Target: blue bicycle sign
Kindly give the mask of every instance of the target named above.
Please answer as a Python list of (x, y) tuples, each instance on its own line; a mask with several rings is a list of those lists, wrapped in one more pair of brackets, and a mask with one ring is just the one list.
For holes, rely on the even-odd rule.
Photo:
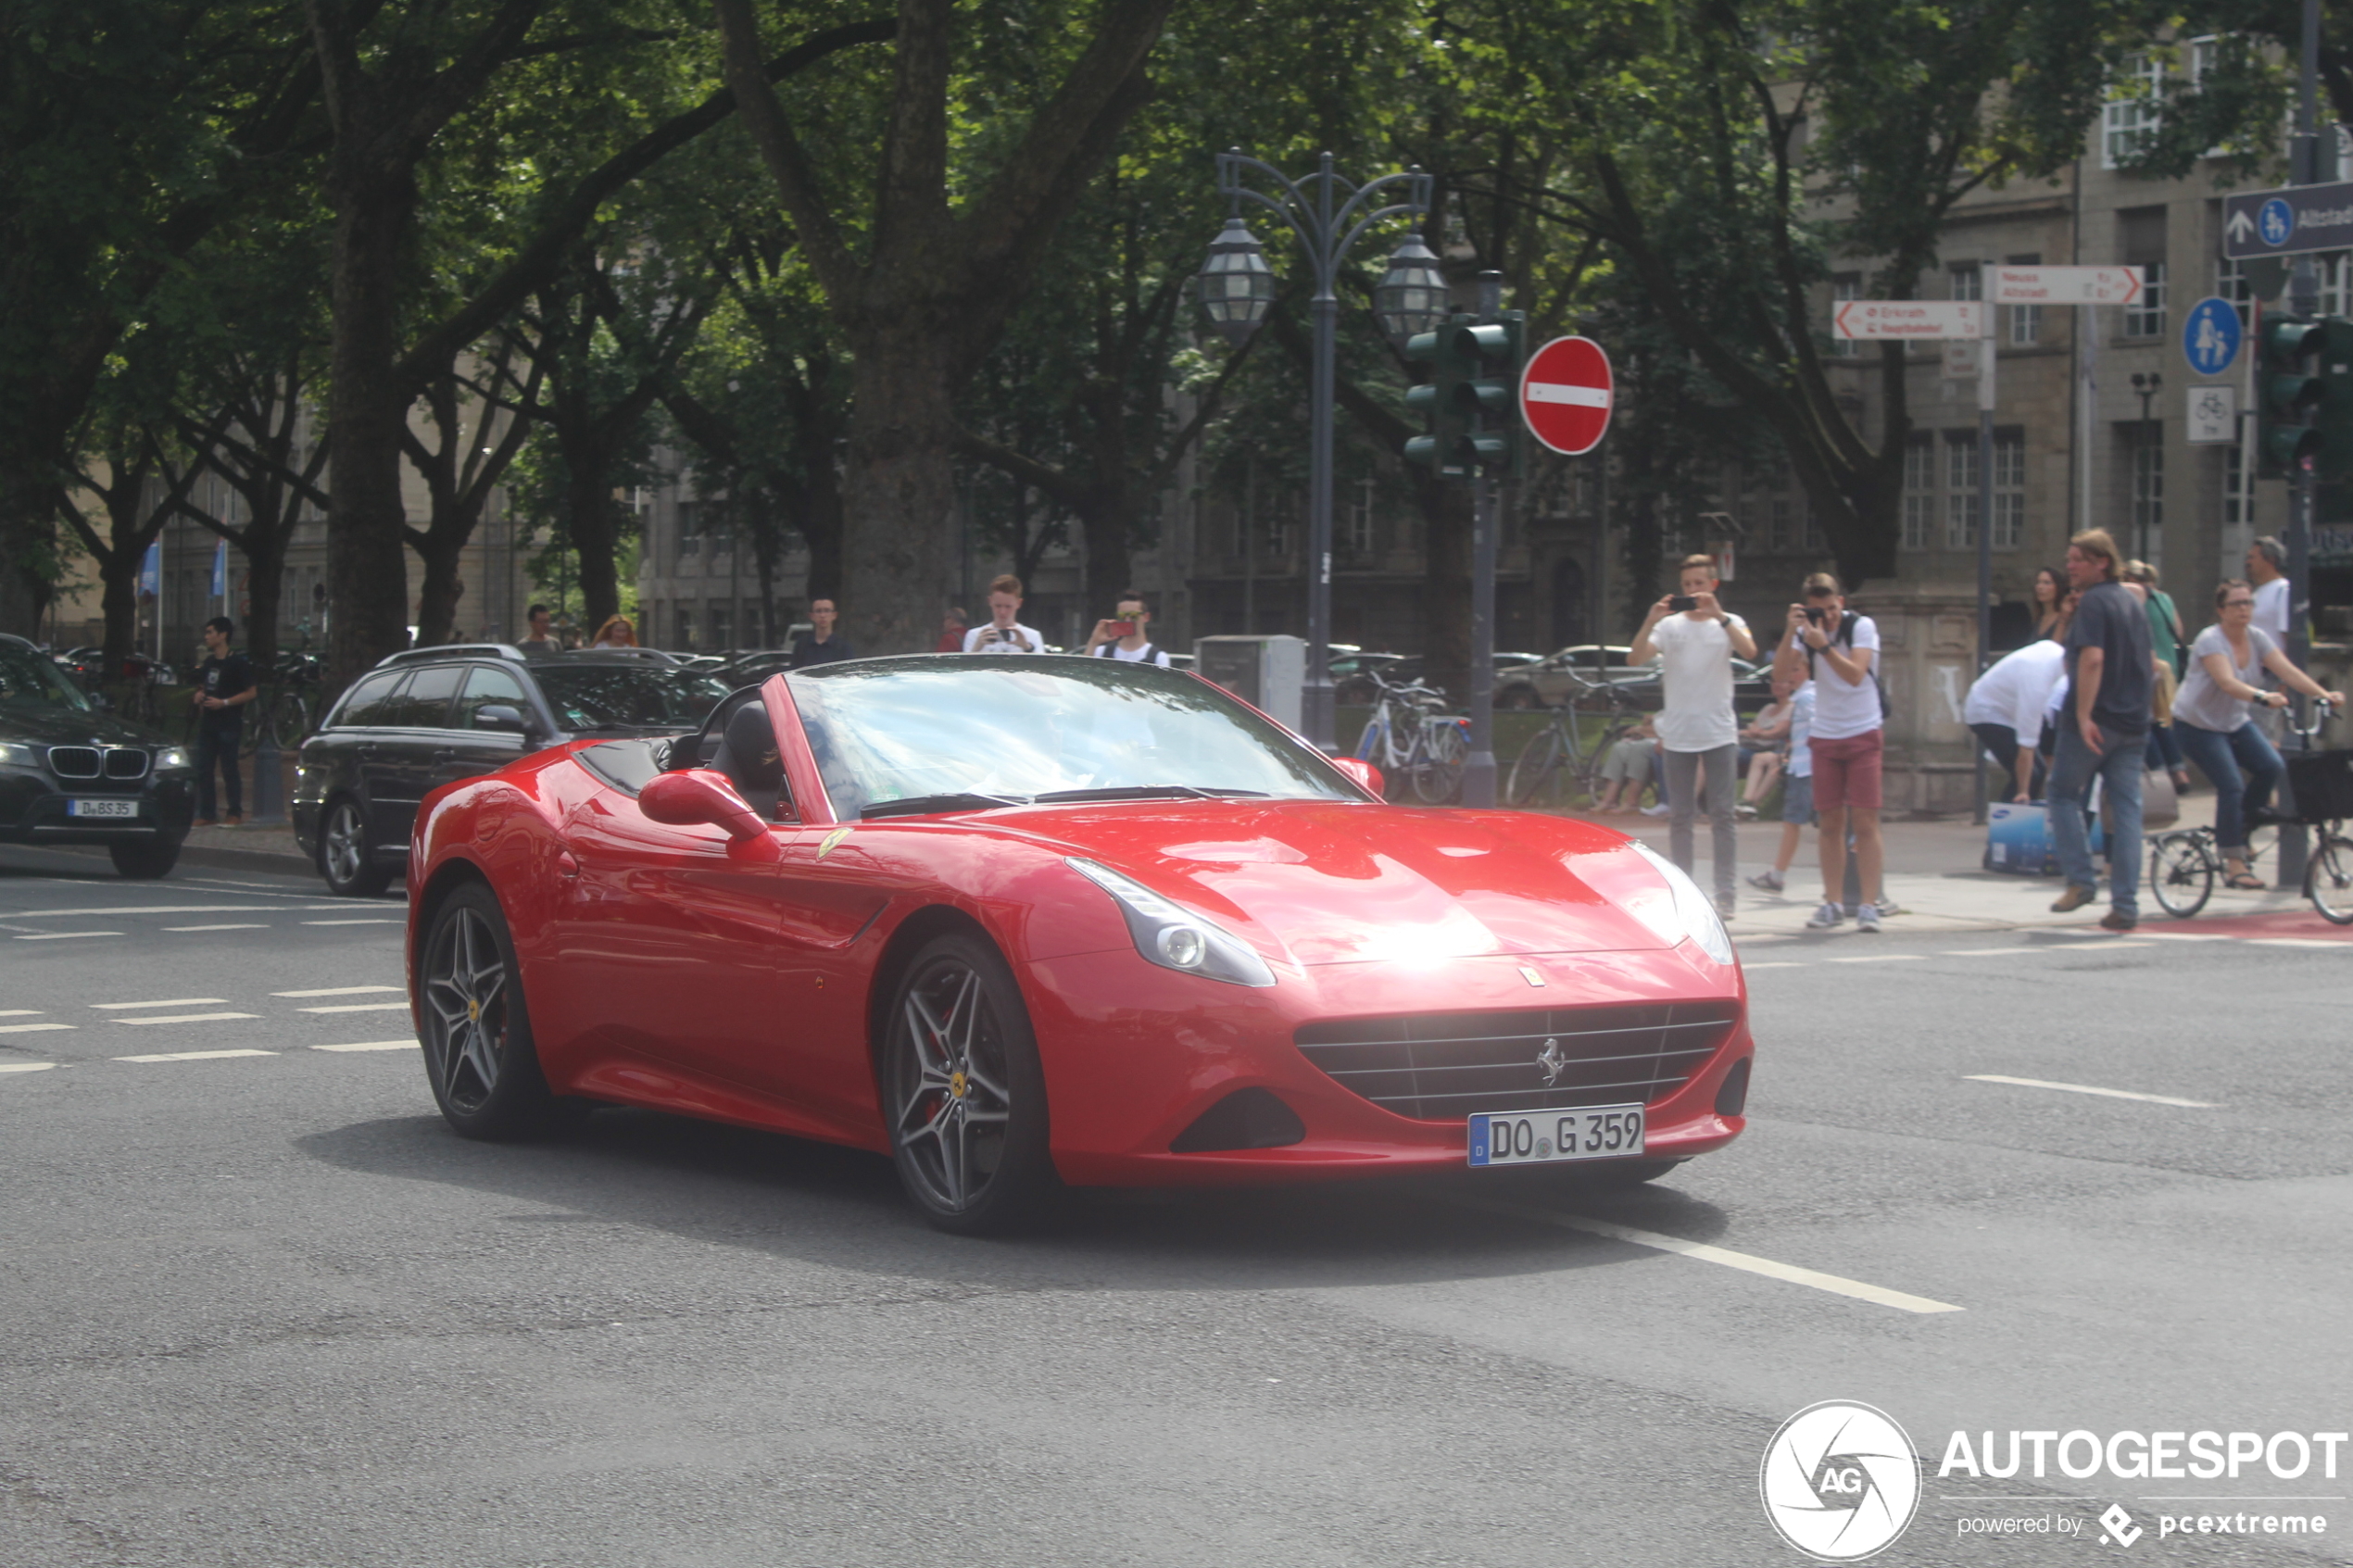
[(2209, 377), (2222, 374), (2237, 358), (2245, 332), (2236, 308), (2231, 302), (2219, 296), (2208, 296), (2193, 307), (2184, 319), (2181, 346), (2190, 366), (2196, 375)]

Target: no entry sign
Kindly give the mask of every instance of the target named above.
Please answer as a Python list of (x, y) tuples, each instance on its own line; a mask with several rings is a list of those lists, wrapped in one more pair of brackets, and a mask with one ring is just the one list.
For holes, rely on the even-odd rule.
[(1565, 336), (1548, 342), (1528, 358), (1519, 387), (1519, 405), (1527, 428), (1545, 447), (1564, 455), (1580, 455), (1592, 449), (1602, 439), (1608, 425), (1613, 400), (1613, 375), (1606, 354), (1597, 343), (1580, 336)]

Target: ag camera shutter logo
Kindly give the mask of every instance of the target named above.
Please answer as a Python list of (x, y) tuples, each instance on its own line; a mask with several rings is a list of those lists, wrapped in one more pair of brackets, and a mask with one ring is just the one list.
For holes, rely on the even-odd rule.
[(1876, 1554), (1902, 1536), (1916, 1512), (1921, 1487), (1919, 1463), (1908, 1436), (1890, 1416), (1868, 1404), (1831, 1400), (1807, 1407), (1786, 1421), (1768, 1445), (1760, 1469), (1760, 1494), (1768, 1518), (1789, 1545), (1820, 1562), (1858, 1562)]

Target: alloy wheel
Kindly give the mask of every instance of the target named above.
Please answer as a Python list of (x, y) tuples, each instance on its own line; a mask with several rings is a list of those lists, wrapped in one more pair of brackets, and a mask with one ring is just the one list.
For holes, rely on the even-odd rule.
[(959, 958), (942, 957), (925, 967), (903, 991), (896, 1130), (906, 1170), (932, 1205), (950, 1213), (967, 1210), (983, 1198), (1003, 1163), (1013, 1107), (1004, 1032), (981, 972)]
[(330, 880), (338, 887), (346, 887), (359, 883), (365, 868), (367, 849), (363, 824), (358, 809), (348, 800), (339, 803), (330, 816), (324, 837), (326, 870)]
[(497, 936), (481, 912), (460, 906), (436, 929), (426, 958), (422, 985), (429, 1065), (447, 1103), (462, 1113), (478, 1110), (490, 1099), (499, 1082), (508, 1047), (507, 967)]

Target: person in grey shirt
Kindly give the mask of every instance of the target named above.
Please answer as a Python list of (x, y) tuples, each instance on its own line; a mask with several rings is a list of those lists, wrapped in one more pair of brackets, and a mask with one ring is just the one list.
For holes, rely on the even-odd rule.
[(2112, 539), (2104, 530), (2076, 534), (2067, 552), (2067, 572), (2081, 596), (2064, 642), (2071, 698), (2057, 724), (2057, 744), (2047, 784), (2052, 837), (2068, 885), (2051, 909), (2064, 914), (2097, 897), (2087, 820), (2089, 795), (2095, 777), (2103, 785), (2102, 817), (2109, 838), (2110, 909), (2099, 923), (2106, 929), (2129, 932), (2137, 926), (2144, 753), (2152, 718), (2154, 671), (2149, 622), (2144, 607), (2118, 581), (2121, 562)]
[(2246, 857), (2250, 816), (2269, 801), (2284, 770), (2278, 751), (2251, 720), (2251, 706), (2284, 709), (2290, 699), (2284, 691), (2266, 691), (2256, 684), (2259, 672), (2268, 671), (2292, 689), (2343, 706), (2344, 694), (2326, 691), (2295, 666), (2266, 630), (2254, 624), (2258, 596), (2246, 579), (2230, 579), (2217, 589), (2218, 622), (2200, 633), (2191, 646), (2188, 671), (2171, 710), (2183, 750), (2217, 786), (2216, 843), (2224, 859), (2229, 887), (2253, 891), (2264, 885), (2248, 869)]

